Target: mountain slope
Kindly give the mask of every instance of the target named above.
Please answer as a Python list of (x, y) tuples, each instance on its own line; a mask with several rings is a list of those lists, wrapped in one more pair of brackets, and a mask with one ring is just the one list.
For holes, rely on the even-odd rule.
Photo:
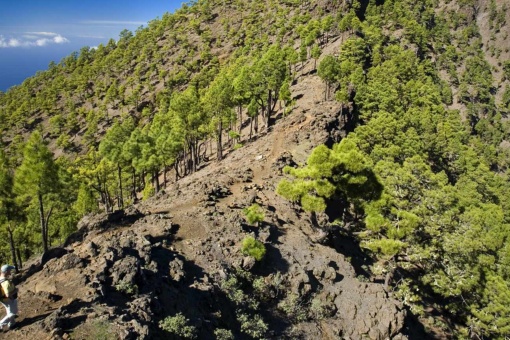
[[(204, 337), (228, 338), (229, 330), (239, 337), (425, 337), (423, 327), (431, 337), (502, 338), (508, 334), (510, 314), (509, 228), (510, 224), (508, 131), (509, 100), (506, 7), (494, 1), (425, 1), (418, 6), (412, 1), (380, 1), (197, 1), (135, 33), (123, 32), (120, 40), (92, 51), (85, 49), (1, 97), (0, 114), (14, 184), (18, 167), (26, 157), (21, 152), (23, 138), (35, 129), (42, 131), (52, 150), (70, 155), (58, 159), (63, 192), (44, 194), (43, 202), (51, 205), (50, 243), (64, 242), (79, 216), (103, 208), (109, 215), (87, 216), (66, 244), (66, 251), (46, 254), (44, 270), (36, 266), (26, 270), (22, 287), (38, 310), (30, 311), (18, 335), (29, 337), (33, 331), (86, 332), (93, 328), (109, 332), (106, 321), (95, 326), (86, 314), (113, 320), (111, 332), (128, 332), (134, 337), (167, 335), (156, 324), (168, 316), (163, 326), (169, 332), (194, 331), (183, 326), (179, 310)], [(25, 220), (6, 210), (2, 233), (10, 237), (10, 222), (16, 222), (15, 241), (26, 248), (25, 258), (40, 248), (36, 205), (17, 187), (18, 198), (3, 200), (9, 208), (19, 201)], [(244, 239), (252, 234), (255, 245), (268, 251), (261, 263), (240, 252)], [(249, 226), (244, 210), (257, 202), (265, 217), (261, 227)], [(63, 309), (39, 320), (41, 308)], [(71, 303), (80, 290), (89, 297)]]
[[(360, 282), (352, 266), (340, 252), (346, 246), (341, 239), (327, 241), (328, 245), (316, 242), (325, 235), (311, 226), (306, 214), (275, 195), (275, 187), (282, 175), (281, 168), (292, 160), (302, 162), (304, 151), (330, 138), (341, 127), (338, 120), (339, 104), (325, 101), (320, 109), (308, 105), (319, 100), (322, 93), (305, 91), (296, 105), (304, 110), (275, 126), (273, 131), (242, 149), (231, 152), (224, 161), (209, 166), (166, 188), (164, 193), (132, 208), (116, 221), (109, 222), (105, 215), (83, 219), (77, 236), (71, 237), (66, 255), (47, 261), (41, 271), (27, 278), (21, 285), (20, 307), (22, 311), (21, 328), (7, 335), (22, 339), (50, 332), (57, 337), (69, 332), (72, 338), (95, 338), (104, 332), (113, 338), (167, 338), (156, 326), (165, 317), (182, 312), (197, 329), (199, 338), (213, 338), (215, 329), (230, 329), (236, 338), (246, 338), (250, 333), (257, 338), (265, 334), (271, 338), (336, 338), (340, 336), (380, 338), (403, 338), (405, 313), (402, 305), (389, 297), (379, 284)], [(240, 252), (242, 239), (253, 234), (266, 243), (267, 255), (261, 263), (254, 263)], [(242, 209), (253, 202), (258, 202), (266, 214), (261, 227), (251, 227), (244, 222)], [(319, 80), (315, 77), (301, 77), (295, 86), (295, 94)], [(138, 287), (135, 294), (123, 292), (121, 286)], [(268, 330), (256, 322), (256, 315), (260, 315)], [(239, 321), (242, 315), (250, 316), (244, 323)], [(324, 130), (323, 125), (332, 126), (331, 131)], [(257, 299), (260, 306), (253, 307)]]

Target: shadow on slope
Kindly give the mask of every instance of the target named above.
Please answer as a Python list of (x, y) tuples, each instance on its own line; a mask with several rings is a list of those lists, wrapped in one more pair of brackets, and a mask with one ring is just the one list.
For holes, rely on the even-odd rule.
[[(158, 304), (154, 310), (157, 320), (153, 320), (151, 328), (154, 338), (167, 338), (172, 339), (172, 335), (156, 327), (161, 320), (182, 313), (198, 331), (198, 339), (210, 339), (215, 338), (214, 333), (215, 329), (227, 329), (232, 331), (235, 339), (247, 339), (246, 333), (241, 332), (242, 325), (238, 319), (239, 314), (246, 314), (252, 317), (256, 314), (262, 315), (270, 330), (275, 333), (282, 333), (288, 325), (285, 320), (272, 312), (272, 306), (261, 303), (259, 309), (253, 309), (248, 300), (237, 301), (229, 294), (229, 288), (225, 288), (233, 274), (228, 267), (218, 268), (218, 272), (213, 274), (214, 278), (209, 276), (201, 267), (177, 253), (163, 247), (159, 247), (152, 250), (151, 257), (157, 264), (157, 273), (148, 278), (146, 287), (141, 288), (141, 292), (153, 293), (156, 297)], [(235, 288), (236, 294), (242, 294), (246, 297), (253, 296), (249, 286), (240, 280)], [(176, 273), (172, 265), (176, 262), (182, 265), (182, 273)], [(274, 248), (269, 250), (274, 257), (278, 255)]]

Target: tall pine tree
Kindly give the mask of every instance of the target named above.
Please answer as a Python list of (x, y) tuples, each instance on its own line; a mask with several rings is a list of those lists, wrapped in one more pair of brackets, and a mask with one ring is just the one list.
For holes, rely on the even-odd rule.
[(28, 200), (36, 200), (38, 208), (39, 215), (43, 249), (46, 253), (48, 249), (48, 225), (52, 210), (52, 208), (48, 212), (44, 211), (48, 204), (46, 200), (48, 194), (58, 192), (59, 186), (58, 169), (51, 152), (44, 141), (40, 132), (36, 130), (29, 139), (24, 149), (24, 157), (22, 163), (15, 173), (15, 190), (18, 195)]

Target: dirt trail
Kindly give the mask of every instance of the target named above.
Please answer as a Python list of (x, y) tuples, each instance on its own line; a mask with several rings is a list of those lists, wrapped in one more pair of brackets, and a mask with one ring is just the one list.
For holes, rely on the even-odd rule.
[[(251, 187), (262, 187), (265, 185), (266, 179), (270, 174), (271, 170), (271, 166), (283, 152), (287, 151), (286, 145), (288, 142), (287, 138), (304, 126), (310, 123), (312, 117), (307, 114), (305, 120), (301, 123), (288, 127), (285, 125), (277, 125), (269, 141), (264, 144), (270, 146), (258, 155), (252, 156), (252, 160), (250, 168), (253, 172), (253, 177), (251, 181)], [(240, 196), (247, 186), (247, 183), (235, 182), (230, 187), (231, 195), (221, 200), (219, 206), (223, 208), (228, 208)]]

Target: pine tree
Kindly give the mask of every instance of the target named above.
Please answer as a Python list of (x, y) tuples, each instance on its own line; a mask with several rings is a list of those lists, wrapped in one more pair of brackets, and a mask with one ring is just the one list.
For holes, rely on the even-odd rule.
[(232, 116), (232, 110), (234, 106), (232, 95), (234, 89), (232, 85), (232, 80), (225, 69), (212, 82), (202, 98), (202, 104), (204, 108), (211, 115), (211, 122), (215, 127), (215, 132), (217, 140), (217, 160), (221, 160), (223, 156), (222, 133), (223, 135), (224, 126)]
[(0, 223), (1, 231), (7, 233), (6, 237), (9, 241), (9, 245), (11, 254), (12, 262), (17, 270), (19, 267), (16, 255), (16, 249), (17, 249), (14, 236), (14, 229), (16, 228), (16, 224), (20, 218), (20, 213), (19, 208), (16, 204), (14, 190), (14, 177), (7, 158), (2, 150), (0, 150)]
[(322, 144), (313, 150), (307, 161), (307, 165), (298, 169), (287, 167), (283, 170), (295, 178), (291, 181), (285, 179), (280, 182), (277, 188), (277, 193), (289, 200), (300, 204), (303, 209), (312, 213), (312, 222), (314, 222), (315, 213), (325, 210), (330, 199), (337, 198), (345, 203), (350, 202), (360, 202), (376, 199), (380, 196), (382, 188), (372, 170), (372, 164), (368, 158), (359, 151), (351, 141), (344, 139), (341, 143), (335, 144), (331, 150)]
[(121, 123), (117, 122), (110, 128), (105, 136), (102, 140), (99, 146), (99, 153), (112, 162), (117, 165), (118, 187), (119, 192), (117, 201), (119, 210), (124, 207), (124, 200), (122, 180), (122, 169), (128, 162), (123, 156), (123, 147), (129, 138), (134, 128), (134, 122), (130, 117)]
[(36, 200), (38, 208), (43, 248), (45, 252), (48, 250), (48, 226), (52, 211), (52, 207), (46, 213), (45, 208), (50, 204), (47, 201), (47, 195), (51, 193), (58, 192), (60, 184), (59, 185), (58, 169), (56, 163), (54, 162), (53, 155), (42, 138), (41, 133), (36, 130), (30, 137), (24, 149), (24, 157), (22, 163), (15, 173), (15, 189), (18, 195), (27, 199)]
[(330, 88), (333, 84), (337, 82), (337, 79), (339, 75), (339, 67), (337, 59), (331, 55), (327, 55), (320, 63), (318, 67), (318, 73), (319, 77), (325, 81), (326, 85), (325, 96), (325, 100), (329, 99)]
[(186, 165), (186, 172), (196, 172), (199, 161), (198, 149), (200, 141), (207, 132), (210, 121), (206, 115), (200, 102), (200, 98), (197, 89), (191, 86), (181, 93), (177, 92), (172, 95), (170, 103), (170, 113), (172, 116), (172, 129), (175, 131), (174, 136), (180, 136), (184, 145), (184, 153), (183, 160)]

